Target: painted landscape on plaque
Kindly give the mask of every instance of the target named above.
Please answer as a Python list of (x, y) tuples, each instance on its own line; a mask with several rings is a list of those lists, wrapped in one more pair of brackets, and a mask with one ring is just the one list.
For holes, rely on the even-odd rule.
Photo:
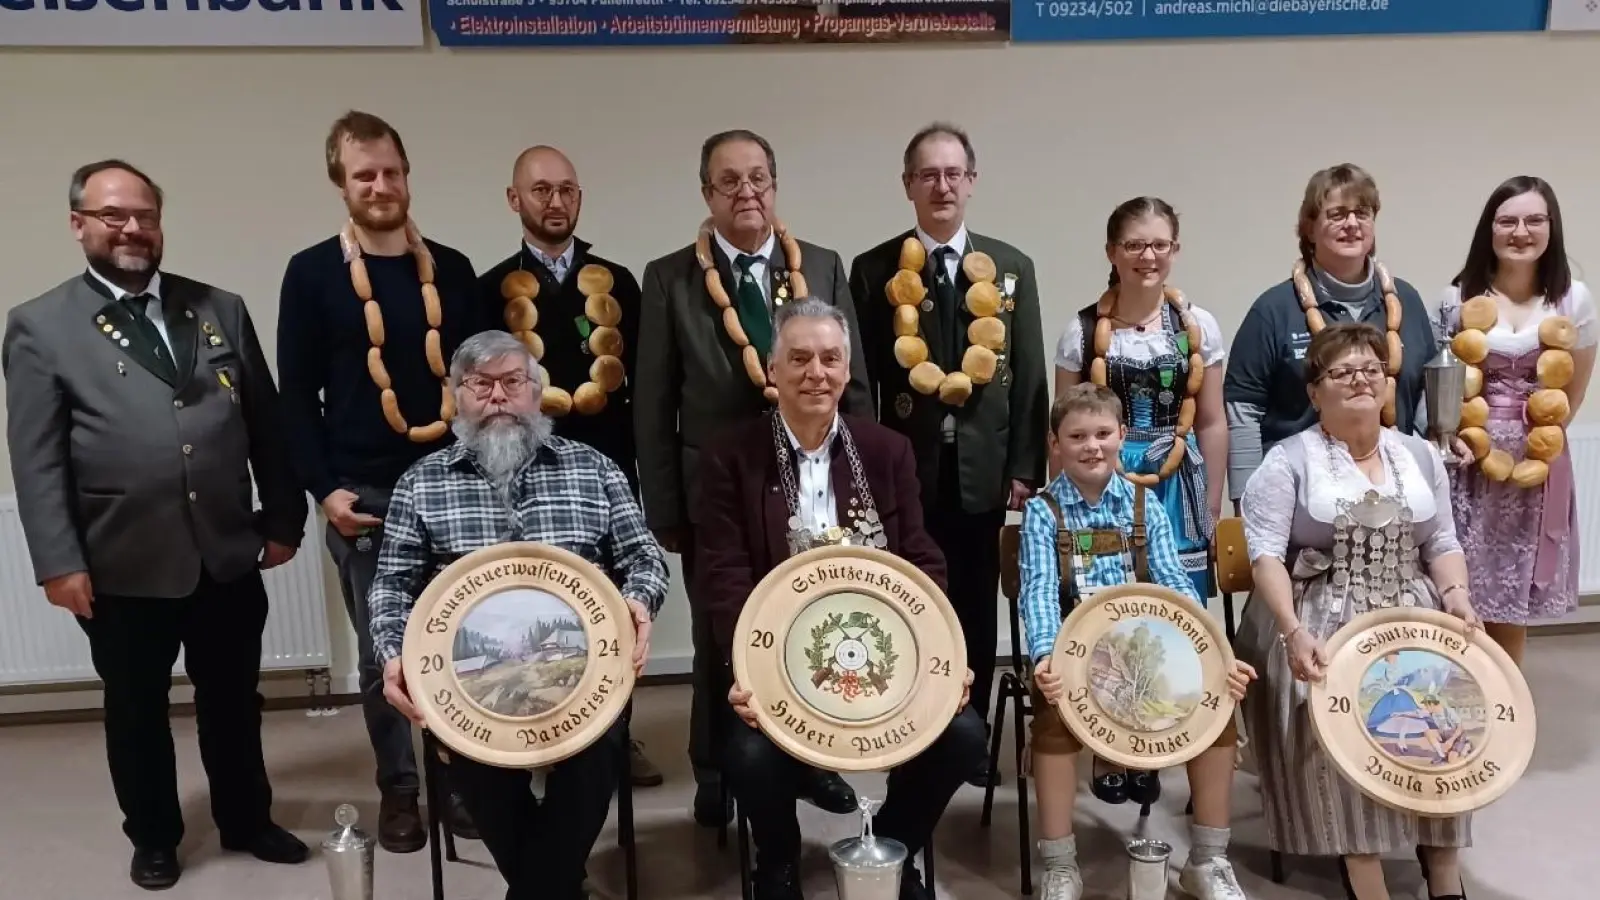
[(577, 613), (557, 596), (538, 589), (514, 588), (495, 593), (469, 609), (453, 641), (453, 669), (462, 690), (482, 708), (497, 715), (513, 718), (535, 717), (556, 707), (573, 692), (582, 679), (588, 660), (587, 637)]
[(1139, 733), (1159, 732), (1174, 726), (1189, 718), (1203, 697), (1204, 675), (1194, 643), (1172, 624), (1160, 619), (1142, 617), (1123, 620), (1104, 633), (1094, 646), (1089, 664), (1090, 690), (1100, 710), (1126, 728)]
[(1383, 752), (1395, 760), (1411, 767), (1431, 768), (1449, 766), (1468, 758), (1483, 746), (1487, 723), (1487, 705), (1481, 688), (1467, 672), (1454, 661), (1428, 650), (1404, 650), (1389, 653), (1369, 666), (1362, 678), (1358, 705), (1366, 733)]

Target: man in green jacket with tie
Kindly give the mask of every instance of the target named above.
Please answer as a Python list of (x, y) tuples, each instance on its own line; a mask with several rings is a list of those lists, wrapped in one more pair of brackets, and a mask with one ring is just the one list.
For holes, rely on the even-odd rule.
[[(690, 747), (697, 785), (695, 820), (710, 828), (727, 822), (732, 813), (722, 800), (711, 732), (732, 675), (710, 634), (709, 621), (692, 594), (695, 568), (693, 532), (698, 516), (696, 475), (701, 451), (723, 428), (744, 423), (770, 409), (777, 395), (764, 383), (774, 308), (808, 294), (839, 307), (851, 324), (851, 377), (842, 404), (843, 411), (869, 415), (870, 407), (854, 309), (842, 261), (838, 253), (791, 237), (776, 217), (777, 165), (770, 143), (751, 131), (734, 129), (711, 136), (703, 143), (698, 178), (710, 215), (692, 244), (648, 264), (643, 275), (634, 405), (639, 477), (648, 524), (667, 552), (680, 553), (685, 583), (690, 586), (694, 656), (694, 685)], [(854, 793), (836, 774), (816, 772), (807, 797), (823, 809), (845, 814), (856, 808)]]

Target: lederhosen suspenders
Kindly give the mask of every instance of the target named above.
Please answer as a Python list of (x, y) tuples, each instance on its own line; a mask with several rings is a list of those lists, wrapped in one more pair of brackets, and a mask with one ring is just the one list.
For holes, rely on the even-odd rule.
[(1054, 494), (1048, 490), (1042, 491), (1042, 497), (1056, 519), (1056, 541), (1058, 561), (1060, 611), (1063, 619), (1073, 610), (1081, 598), (1077, 577), (1078, 558), (1092, 559), (1099, 556), (1127, 552), (1132, 558), (1136, 582), (1149, 582), (1148, 543), (1145, 520), (1145, 487), (1134, 484), (1133, 521), (1130, 538), (1119, 529), (1094, 529), (1074, 531), (1067, 528), (1062, 510)]

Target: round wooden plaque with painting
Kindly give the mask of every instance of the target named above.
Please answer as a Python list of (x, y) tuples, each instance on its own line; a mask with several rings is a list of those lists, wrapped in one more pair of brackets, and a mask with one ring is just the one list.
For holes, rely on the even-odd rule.
[(1087, 750), (1109, 762), (1139, 770), (1157, 770), (1186, 763), (1217, 742), (1233, 716), (1236, 703), (1228, 693), (1227, 678), (1236, 662), (1221, 624), (1200, 605), (1179, 592), (1155, 584), (1137, 583), (1102, 589), (1080, 603), (1063, 623), (1051, 656), (1052, 671), (1061, 678), (1066, 690), (1056, 705), (1065, 723)]
[(549, 766), (580, 752), (602, 736), (622, 712), (634, 686), (632, 659), (635, 637), (630, 608), (610, 579), (583, 558), (552, 546), (525, 542), (500, 544), (468, 554), (441, 571), (420, 595), (408, 621), (401, 657), (408, 691), (428, 727), (448, 749), (478, 762), (510, 769)]
[(1526, 770), (1535, 746), (1536, 720), (1531, 693), (1519, 669), (1506, 653), (1480, 629), (1467, 639), (1462, 621), (1439, 610), (1394, 606), (1358, 616), (1326, 640), (1327, 676), (1309, 689), (1310, 717), (1320, 742), (1342, 775), (1377, 803), (1422, 816), (1449, 817), (1480, 809), (1502, 796)]
[(744, 606), (735, 631), (732, 664), (737, 683), (748, 691), (762, 731), (787, 753), (804, 762), (831, 771), (882, 771), (913, 759), (939, 737), (960, 708), (967, 670), (964, 637), (952, 606), (930, 577), (884, 549), (829, 545), (792, 556), (761, 580)]

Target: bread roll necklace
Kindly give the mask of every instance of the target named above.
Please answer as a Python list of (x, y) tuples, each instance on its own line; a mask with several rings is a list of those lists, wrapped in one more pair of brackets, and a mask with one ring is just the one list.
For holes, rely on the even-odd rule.
[[(777, 389), (768, 381), (765, 365), (758, 350), (751, 344), (722, 281), (711, 247), (714, 226), (712, 219), (708, 218), (702, 222), (694, 244), (696, 259), (703, 271), (705, 287), (714, 304), (720, 309), (724, 329), (732, 342), (741, 349), (741, 358), (747, 376), (753, 384), (762, 389), (765, 400), (776, 404), (778, 397)], [(781, 306), (791, 298), (808, 297), (807, 285), (802, 272), (802, 255), (798, 244), (779, 220), (769, 218), (769, 223), (785, 254), (785, 274), (776, 288), (772, 303), (774, 307)]]
[[(1373, 264), (1378, 276), (1385, 306), (1388, 373), (1385, 380), (1385, 397), (1380, 419), (1384, 426), (1393, 426), (1397, 419), (1395, 401), (1396, 386), (1395, 377), (1401, 370), (1403, 359), (1403, 343), (1400, 337), (1402, 318), (1402, 307), (1391, 275), (1383, 264), (1373, 260)], [(1291, 279), (1306, 320), (1309, 333), (1314, 336), (1325, 327), (1325, 321), (1320, 311), (1304, 260), (1296, 260), (1293, 267)]]
[(1570, 352), (1577, 339), (1575, 324), (1565, 315), (1553, 315), (1542, 320), (1537, 329), (1541, 351), (1536, 362), (1536, 376), (1539, 386), (1525, 401), (1524, 418), (1529, 427), (1522, 461), (1515, 463), (1508, 452), (1493, 448), (1486, 426), (1490, 409), (1482, 393), (1484, 375), (1479, 367), (1489, 353), (1488, 332), (1497, 324), (1499, 311), (1495, 298), (1485, 295), (1466, 300), (1460, 308), (1460, 331), (1452, 338), (1451, 349), (1468, 367), (1459, 434), (1485, 475), (1496, 482), (1508, 481), (1525, 490), (1542, 486), (1549, 476), (1549, 461), (1558, 457), (1565, 447), (1565, 423), (1570, 414), (1570, 399), (1564, 390), (1574, 375), (1574, 360)]
[[(1201, 346), (1202, 335), (1185, 299), (1179, 291), (1169, 286), (1163, 286), (1163, 299), (1175, 311), (1184, 330), (1183, 339), (1187, 344), (1189, 367), (1184, 398), (1179, 408), (1172, 449), (1156, 473), (1123, 473), (1130, 482), (1147, 488), (1154, 487), (1177, 471), (1183, 463), (1188, 453), (1187, 438), (1192, 429), (1197, 411), (1197, 400), (1205, 375)], [(1097, 302), (1093, 349), (1094, 357), (1088, 370), (1091, 382), (1103, 387), (1107, 385), (1108, 366), (1106, 358), (1109, 354), (1113, 330), (1111, 322), (1118, 294), (1117, 288), (1112, 288), (1103, 293)]]
[[(608, 394), (618, 389), (625, 380), (626, 370), (621, 358), (624, 348), (619, 326), (622, 316), (620, 305), (610, 292), (614, 286), (614, 276), (605, 266), (590, 262), (577, 272), (577, 288), (585, 298), (584, 316), (590, 327), (584, 343), (596, 358), (589, 368), (589, 379), (570, 392), (553, 384), (548, 371), (541, 363), (540, 372), (542, 385), (541, 412), (552, 417), (562, 417), (575, 410), (582, 415), (594, 415), (605, 409)], [(540, 292), (540, 283), (536, 276), (521, 267), (521, 252), (519, 248), (518, 269), (507, 274), (500, 284), (501, 295), (507, 301), (503, 315), (507, 329), (523, 343), (536, 360), (542, 361), (545, 345), (536, 331), (539, 317), (535, 301)]]
[(998, 366), (998, 354), (1006, 345), (1006, 326), (997, 316), (1004, 302), (996, 283), (997, 269), (992, 256), (977, 250), (963, 255), (960, 266), (970, 284), (965, 296), (965, 307), (974, 318), (967, 328), (968, 345), (962, 359), (960, 371), (946, 373), (930, 359), (929, 349), (921, 334), (921, 313), (932, 310), (932, 302), (924, 302), (928, 289), (922, 278), (927, 259), (926, 248), (917, 236), (909, 236), (902, 242), (897, 270), (885, 287), (886, 298), (894, 308), (893, 331), (895, 335), (894, 355), (898, 363), (908, 370), (910, 386), (923, 395), (937, 395), (940, 401), (952, 406), (963, 406), (973, 393), (974, 387), (992, 381)]
[(378, 388), (384, 417), (391, 428), (416, 443), (430, 443), (444, 437), (455, 414), (455, 403), (441, 346), (442, 305), (434, 283), (435, 268), (432, 256), (414, 224), (408, 220), (404, 228), (409, 251), (415, 257), (427, 325), (424, 343), (425, 354), (431, 372), (441, 380), (440, 419), (426, 426), (410, 426), (402, 415), (396, 394), (382, 358), (385, 331), (381, 308), (375, 300), (353, 220), (348, 220), (339, 235), (340, 247), (355, 293), (362, 302), (370, 348), (367, 355), (368, 375)]

